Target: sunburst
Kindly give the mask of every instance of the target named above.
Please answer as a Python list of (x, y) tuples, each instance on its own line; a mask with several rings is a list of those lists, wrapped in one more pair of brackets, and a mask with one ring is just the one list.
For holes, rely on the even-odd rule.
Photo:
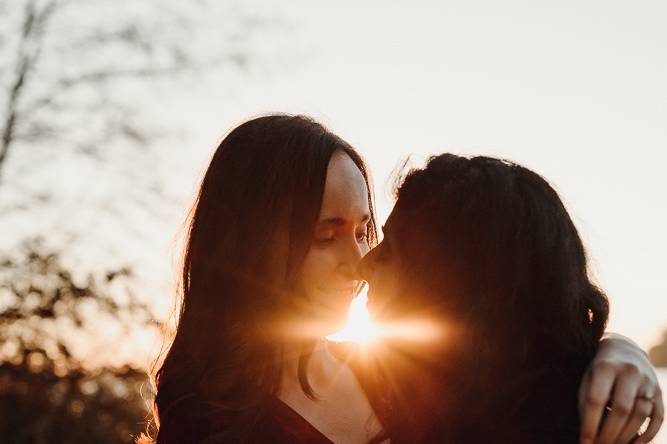
[(380, 336), (379, 328), (373, 320), (367, 308), (367, 291), (368, 287), (366, 286), (357, 297), (352, 300), (349, 310), (348, 319), (344, 327), (337, 332), (327, 336), (327, 339), (336, 342), (352, 342), (361, 345), (367, 345), (375, 341)]

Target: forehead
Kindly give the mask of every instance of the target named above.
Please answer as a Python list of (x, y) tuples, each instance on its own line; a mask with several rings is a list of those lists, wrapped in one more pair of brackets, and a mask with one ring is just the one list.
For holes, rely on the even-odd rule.
[(328, 166), (327, 174), (320, 215), (320, 219), (339, 217), (350, 218), (362, 217), (369, 213), (368, 190), (365, 179), (354, 161), (343, 151), (336, 151), (332, 157)]

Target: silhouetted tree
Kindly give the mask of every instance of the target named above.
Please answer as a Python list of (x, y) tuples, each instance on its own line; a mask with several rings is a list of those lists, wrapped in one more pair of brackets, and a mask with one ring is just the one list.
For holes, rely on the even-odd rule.
[[(0, 0), (0, 250), (0, 442), (23, 443), (58, 442), (130, 442), (133, 434), (143, 431), (149, 387), (144, 370), (133, 367), (137, 364), (112, 366), (109, 359), (138, 328), (155, 328), (148, 311), (129, 290), (135, 281), (129, 267), (108, 271), (86, 258), (76, 267), (66, 265), (74, 246), (94, 257), (102, 240), (112, 237), (121, 253), (130, 245), (139, 243), (174, 211), (179, 212), (183, 202), (164, 191), (165, 178), (157, 173), (164, 136), (174, 136), (174, 131), (152, 115), (165, 111), (157, 101), (169, 93), (198, 84), (202, 76), (228, 67), (243, 73), (263, 56), (253, 52), (258, 34), (283, 27), (278, 19), (249, 14), (230, 1), (129, 0)], [(65, 180), (84, 172), (87, 179), (73, 184)], [(23, 242), (36, 233), (49, 242)], [(97, 343), (97, 350), (81, 351)], [(30, 226), (29, 235), (19, 230)]]
[(90, 356), (78, 356), (73, 351), (77, 342), (95, 341), (104, 325), (104, 319), (116, 322), (126, 328), (103, 347), (111, 348), (123, 341), (132, 326), (139, 324), (155, 329), (149, 310), (134, 297), (125, 284), (130, 275), (129, 269), (121, 269), (99, 276), (89, 275), (77, 280), (62, 264), (57, 254), (47, 252), (38, 241), (25, 244), (23, 254), (3, 258), (0, 263), (0, 400), (0, 441), (11, 443), (128, 443), (145, 428), (150, 390), (145, 371), (128, 365), (117, 367), (88, 363)]
[[(184, 129), (170, 121), (171, 99), (184, 91), (191, 91), (213, 75), (220, 90), (230, 88), (231, 80), (249, 73), (267, 58), (257, 51), (257, 40), (284, 28), (279, 20), (248, 12), (241, 3), (224, 0), (181, 1), (177, 0), (0, 0), (0, 215), (0, 231), (13, 231), (0, 239), (0, 248), (12, 248), (24, 238), (48, 234), (48, 242), (96, 248), (101, 239), (113, 237), (113, 241), (144, 242), (156, 230), (153, 226), (175, 218), (180, 212), (187, 190), (177, 195), (168, 186), (173, 179), (163, 164), (167, 142), (184, 136)], [(109, 231), (123, 231), (123, 237), (108, 235)], [(183, 113), (182, 109), (174, 109), (171, 118)], [(34, 221), (30, 224), (22, 223), (29, 218)]]
[(233, 8), (229, 2), (214, 2), (203, 0), (193, 2), (161, 1), (136, 2), (127, 0), (14, 0), (0, 4), (0, 169), (5, 165), (9, 154), (18, 148), (46, 144), (53, 150), (59, 141), (93, 157), (107, 147), (122, 141), (144, 146), (157, 135), (139, 120), (142, 94), (147, 91), (157, 92), (156, 87), (165, 86), (160, 80), (186, 74), (189, 79), (203, 68), (211, 69), (225, 63), (244, 68), (252, 58), (251, 47), (246, 44), (256, 29), (264, 29), (268, 22)]

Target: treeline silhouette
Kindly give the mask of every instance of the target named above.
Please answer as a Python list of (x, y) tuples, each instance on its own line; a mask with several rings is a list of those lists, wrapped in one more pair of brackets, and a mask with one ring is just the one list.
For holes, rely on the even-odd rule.
[(151, 395), (145, 371), (128, 365), (117, 367), (101, 365), (92, 368), (72, 353), (72, 343), (90, 340), (92, 335), (102, 335), (98, 324), (102, 318), (118, 323), (128, 330), (133, 325), (153, 326), (149, 310), (127, 291), (121, 304), (111, 288), (122, 288), (122, 282), (130, 279), (131, 273), (126, 269), (115, 270), (99, 276), (90, 274), (78, 283), (64, 266), (58, 254), (45, 251), (40, 242), (31, 241), (25, 244), (24, 251), (14, 257), (0, 259), (0, 437), (0, 441), (10, 443), (130, 443), (145, 427)]

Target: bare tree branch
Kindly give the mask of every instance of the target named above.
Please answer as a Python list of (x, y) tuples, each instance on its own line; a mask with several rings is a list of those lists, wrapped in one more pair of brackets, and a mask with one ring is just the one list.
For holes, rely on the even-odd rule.
[[(9, 96), (2, 132), (0, 139), (0, 181), (2, 176), (2, 169), (13, 141), (16, 124), (19, 116), (19, 101), (27, 83), (28, 76), (38, 60), (45, 28), (49, 19), (55, 10), (56, 1), (52, 0), (44, 6), (42, 10), (38, 10), (35, 0), (31, 0), (26, 4), (20, 42), (18, 48), (16, 76), (9, 89)], [(30, 44), (34, 45), (34, 51), (30, 52)]]

